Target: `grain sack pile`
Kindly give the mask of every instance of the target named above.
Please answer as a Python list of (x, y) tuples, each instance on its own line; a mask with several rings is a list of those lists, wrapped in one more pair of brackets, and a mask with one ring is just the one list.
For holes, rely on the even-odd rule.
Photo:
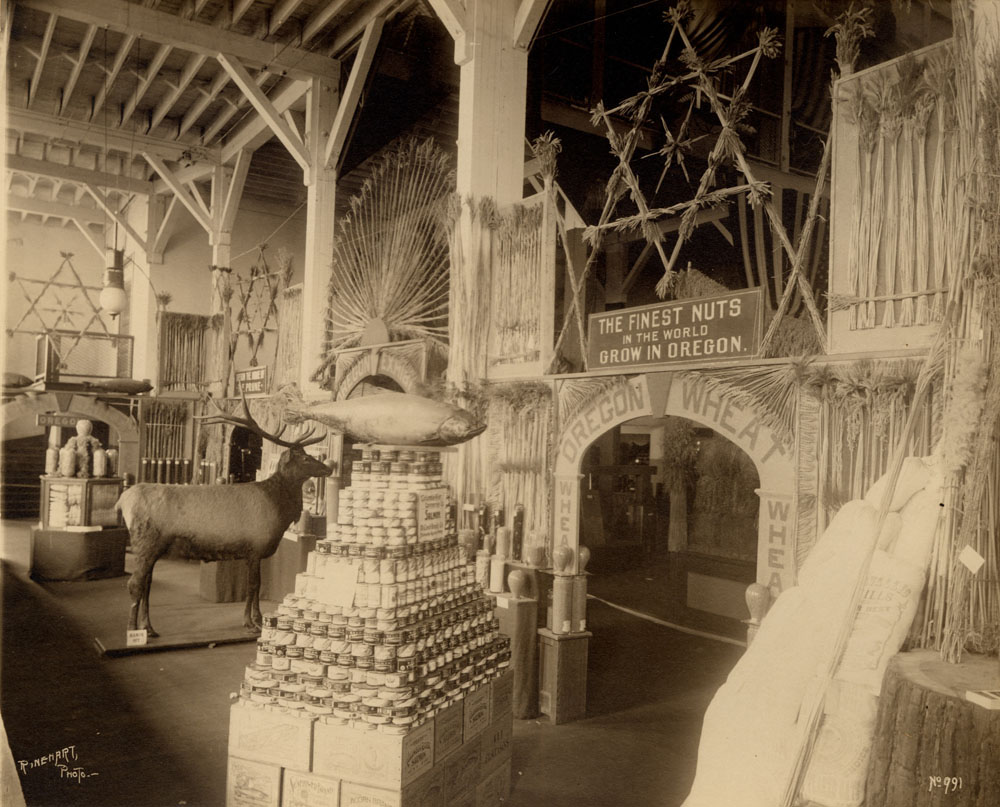
[[(861, 804), (881, 681), (889, 660), (900, 648), (913, 619), (924, 584), (933, 539), (941, 508), (941, 476), (933, 457), (906, 459), (878, 534), (878, 513), (888, 482), (885, 476), (872, 486), (865, 498), (849, 502), (839, 511), (799, 571), (798, 584), (782, 593), (764, 620), (756, 638), (714, 698), (704, 718), (695, 781), (684, 807), (710, 807), (721, 804), (768, 807), (780, 804), (798, 753), (811, 731), (805, 718), (816, 697), (825, 697), (822, 718), (802, 787), (803, 797), (830, 807)], [(849, 617), (855, 588), (867, 568), (867, 576), (847, 644), (833, 680), (827, 683), (826, 672), (834, 662), (838, 632)]]

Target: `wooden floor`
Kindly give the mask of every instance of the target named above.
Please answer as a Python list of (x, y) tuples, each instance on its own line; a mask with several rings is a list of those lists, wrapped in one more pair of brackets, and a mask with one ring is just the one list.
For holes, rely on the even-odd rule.
[[(113, 658), (99, 656), (92, 641), (95, 618), (120, 632), (128, 611), (124, 577), (109, 581), (40, 585), (26, 578), (23, 566), (5, 563), (3, 573), (2, 669), (0, 704), (14, 760), (29, 761), (74, 745), (75, 763), (88, 778), (68, 780), (50, 763), (26, 770), (20, 778), (29, 807), (201, 805), (219, 807), (224, 804), (229, 697), (239, 686), (244, 666), (254, 658), (253, 645), (239, 644)], [(592, 601), (588, 619), (594, 634), (590, 654), (587, 719), (554, 727), (544, 719), (515, 721), (512, 807), (617, 807), (623, 804), (668, 806), (681, 804), (693, 777), (702, 713), (743, 650), (737, 646), (679, 633)], [(167, 623), (157, 624), (157, 606), (177, 605), (198, 589), (196, 571), (185, 584), (174, 580), (170, 565), (155, 574), (151, 599), (154, 623), (161, 632)]]

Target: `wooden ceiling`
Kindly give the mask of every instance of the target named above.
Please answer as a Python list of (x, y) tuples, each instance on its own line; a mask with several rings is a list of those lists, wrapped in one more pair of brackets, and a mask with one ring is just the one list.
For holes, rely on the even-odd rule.
[(220, 54), (245, 69), (290, 125), (302, 130), (306, 80), (318, 77), (344, 83), (365, 24), (376, 15), (388, 20), (381, 47), (404, 40), (422, 18), (438, 24), (427, 7), (415, 0), (61, 0), (14, 0), (7, 73), (7, 206), (12, 212), (86, 226), (101, 235), (101, 202), (87, 188), (97, 188), (107, 204), (119, 209), (135, 192), (150, 192), (156, 173), (141, 153), (150, 152), (185, 179), (200, 180), (198, 167), (232, 160), (241, 148), (259, 149), (251, 164), (248, 191), (282, 203), (303, 199), (302, 172), (273, 136), (221, 60)]

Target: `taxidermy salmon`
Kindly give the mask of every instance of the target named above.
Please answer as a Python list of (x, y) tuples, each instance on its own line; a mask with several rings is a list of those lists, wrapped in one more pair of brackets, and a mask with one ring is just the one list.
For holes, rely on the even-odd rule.
[(83, 386), (88, 389), (106, 392), (113, 392), (125, 394), (138, 394), (152, 390), (152, 385), (148, 379), (139, 380), (133, 379), (105, 379), (94, 381), (84, 381)]
[(309, 404), (285, 391), (282, 395), (286, 406), (283, 419), (290, 423), (299, 423), (307, 419), (317, 421), (332, 430), (340, 432), (359, 442), (415, 446), (444, 447), (464, 442), (483, 432), (487, 427), (466, 410), (425, 397), (406, 393), (388, 392), (358, 398)]

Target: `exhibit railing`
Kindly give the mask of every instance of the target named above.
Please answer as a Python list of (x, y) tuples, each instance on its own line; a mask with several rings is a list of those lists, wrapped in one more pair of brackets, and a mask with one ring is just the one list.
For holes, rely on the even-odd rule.
[(125, 335), (114, 335), (57, 330), (36, 336), (36, 356), (35, 379), (50, 386), (61, 383), (75, 384), (90, 380), (130, 378), (132, 373), (133, 337)]

